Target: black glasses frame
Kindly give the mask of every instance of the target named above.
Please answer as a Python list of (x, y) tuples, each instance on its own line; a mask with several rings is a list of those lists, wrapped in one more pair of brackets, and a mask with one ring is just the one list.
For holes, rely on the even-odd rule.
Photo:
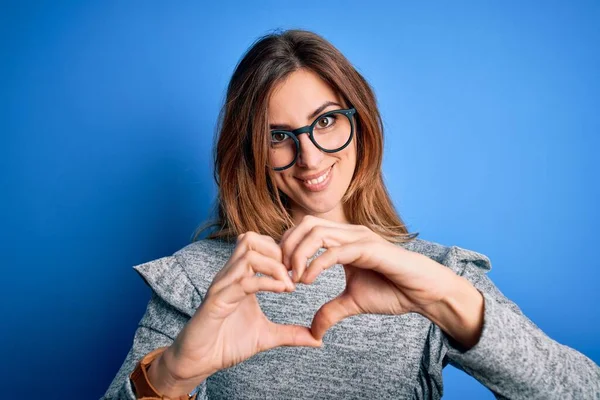
[[(355, 108), (350, 108), (348, 109), (341, 109), (329, 111), (318, 116), (311, 124), (291, 131), (281, 130), (271, 130), (271, 135), (278, 133), (282, 133), (292, 138), (295, 142), (296, 150), (294, 160), (289, 164), (283, 167), (272, 167), (273, 170), (277, 171), (281, 171), (291, 167), (296, 163), (300, 150), (300, 144), (298, 138), (299, 134), (307, 133), (312, 143), (320, 150), (327, 153), (334, 153), (342, 150), (349, 145), (354, 135), (355, 128), (353, 115), (357, 114)], [(314, 127), (319, 120), (333, 114), (343, 114), (349, 119), (351, 128), (350, 136), (345, 144), (338, 148), (333, 150), (325, 149), (318, 144), (314, 138)]]

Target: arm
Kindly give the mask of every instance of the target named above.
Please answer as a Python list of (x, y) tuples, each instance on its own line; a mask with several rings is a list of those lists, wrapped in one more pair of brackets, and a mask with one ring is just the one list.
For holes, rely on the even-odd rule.
[[(164, 301), (153, 291), (145, 313), (140, 321), (133, 340), (133, 344), (126, 357), (121, 367), (101, 400), (136, 400), (129, 378), (138, 361), (145, 355), (155, 349), (164, 346), (169, 346), (190, 318)], [(206, 387), (206, 381), (202, 381), (197, 398), (199, 400), (207, 400)]]
[[(505, 297), (475, 262), (467, 261), (460, 275), (470, 283), (470, 288), (463, 288), (462, 295), (456, 296), (433, 313), (441, 326), (451, 327), (441, 335), (450, 363), (472, 376), (487, 387), (499, 398), (561, 398), (572, 398), (583, 399), (600, 397), (600, 368), (590, 359), (573, 349), (557, 342), (549, 337), (524, 315), (517, 305)], [(456, 327), (464, 326), (466, 340), (457, 340)], [(483, 316), (480, 320), (481, 326), (479, 331), (478, 315)], [(479, 292), (479, 296), (473, 294), (473, 288)], [(479, 310), (480, 298), (484, 307)]]

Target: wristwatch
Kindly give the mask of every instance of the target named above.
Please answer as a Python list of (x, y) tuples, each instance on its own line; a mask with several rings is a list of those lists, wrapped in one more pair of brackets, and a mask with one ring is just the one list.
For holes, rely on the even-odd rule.
[(149, 381), (147, 373), (147, 370), (151, 362), (167, 349), (167, 347), (160, 347), (145, 355), (137, 364), (134, 370), (130, 375), (130, 379), (137, 399), (148, 400), (197, 400), (197, 390), (194, 390), (192, 393), (174, 398), (162, 395), (157, 391)]

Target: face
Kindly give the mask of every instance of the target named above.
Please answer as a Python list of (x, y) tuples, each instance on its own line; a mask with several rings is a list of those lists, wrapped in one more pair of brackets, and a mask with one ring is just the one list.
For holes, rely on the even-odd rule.
[[(356, 164), (356, 141), (353, 137), (351, 144), (337, 153), (325, 153), (313, 144), (307, 134), (300, 134), (298, 138), (300, 145), (300, 152), (295, 164), (286, 170), (275, 172), (275, 184), (290, 200), (292, 216), (296, 224), (307, 214), (339, 222), (348, 222), (343, 210), (341, 200), (350, 184)], [(334, 110), (348, 108), (341, 98), (334, 90), (313, 72), (305, 70), (298, 70), (274, 88), (268, 107), (268, 119), (270, 127), (274, 125), (286, 125), (285, 130), (292, 130), (312, 123), (316, 117), (308, 117), (319, 109), (318, 115)], [(328, 102), (337, 103), (328, 105), (321, 110), (321, 106)]]

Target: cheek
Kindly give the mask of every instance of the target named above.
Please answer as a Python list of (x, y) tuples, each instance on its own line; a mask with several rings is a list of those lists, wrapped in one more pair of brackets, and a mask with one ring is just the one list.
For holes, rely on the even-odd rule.
[(292, 183), (293, 177), (288, 173), (283, 172), (285, 173), (277, 173), (275, 176), (275, 184), (277, 188), (286, 194), (288, 194), (290, 185)]
[(353, 170), (354, 169), (356, 165), (357, 155), (357, 144), (356, 140), (353, 140), (350, 153), (348, 158), (352, 165)]
[(348, 147), (344, 153), (342, 158), (347, 165), (347, 168), (354, 168), (354, 167), (356, 163), (357, 156), (356, 143), (357, 142), (353, 141), (351, 146)]

